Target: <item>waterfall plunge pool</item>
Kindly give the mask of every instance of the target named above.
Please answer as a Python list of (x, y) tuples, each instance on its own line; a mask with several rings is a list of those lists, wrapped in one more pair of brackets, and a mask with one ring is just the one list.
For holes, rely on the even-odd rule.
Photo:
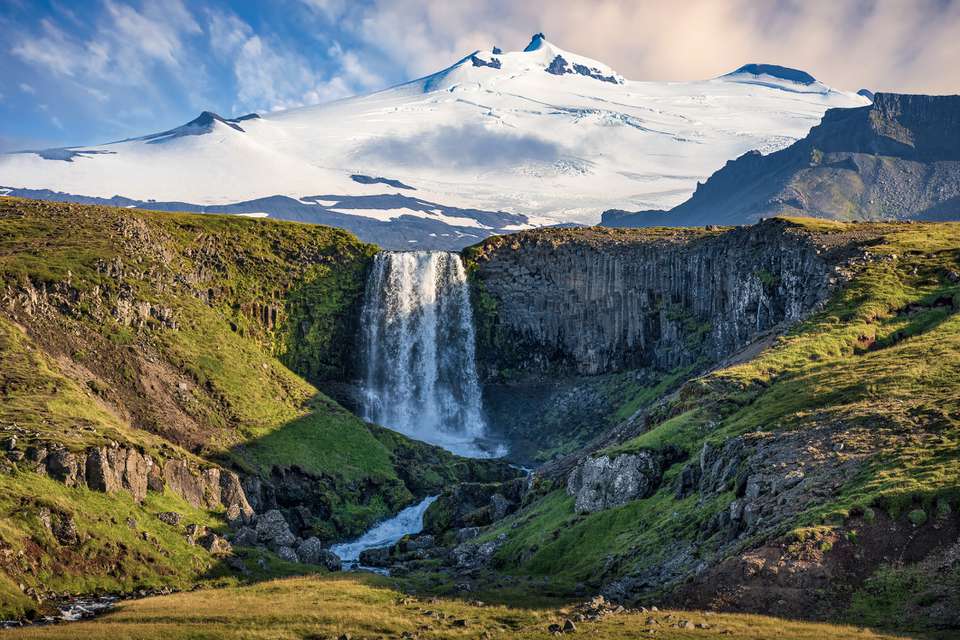
[(397, 515), (374, 526), (355, 541), (333, 545), (330, 550), (340, 558), (344, 565), (344, 569), (355, 569), (360, 568), (385, 574), (385, 570), (364, 567), (358, 563), (361, 552), (370, 549), (393, 546), (406, 535), (420, 533), (423, 528), (423, 516), (429, 506), (436, 500), (439, 496), (429, 496), (419, 503), (403, 509)]

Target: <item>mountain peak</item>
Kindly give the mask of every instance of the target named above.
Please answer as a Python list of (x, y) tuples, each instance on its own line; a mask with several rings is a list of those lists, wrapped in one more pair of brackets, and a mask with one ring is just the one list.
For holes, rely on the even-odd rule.
[(532, 36), (530, 43), (525, 47), (524, 52), (530, 52), (538, 50), (543, 47), (546, 42), (546, 37), (542, 32), (538, 32)]
[(813, 76), (804, 71), (778, 65), (762, 63), (750, 63), (740, 67), (734, 71), (725, 75), (724, 77), (740, 75), (748, 75), (759, 76), (764, 75), (805, 85), (811, 85), (818, 82)]

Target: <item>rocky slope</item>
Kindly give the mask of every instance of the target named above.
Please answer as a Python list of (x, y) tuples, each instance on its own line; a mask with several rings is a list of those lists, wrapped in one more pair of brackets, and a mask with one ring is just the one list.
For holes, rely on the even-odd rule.
[(602, 224), (615, 227), (644, 226), (690, 226), (710, 224), (748, 224), (772, 215), (802, 215), (844, 220), (886, 220), (893, 219), (948, 220), (960, 217), (960, 96), (932, 96), (877, 93), (871, 106), (848, 109), (830, 109), (806, 137), (783, 150), (766, 155), (752, 151), (728, 163), (698, 187), (690, 199), (668, 211), (630, 212), (613, 209), (604, 213)]
[[(316, 388), (350, 375), (356, 318), (368, 263), (376, 249), (343, 232), (321, 227), (206, 216), (185, 216), (4, 198), (0, 200), (0, 430), (0, 555), (0, 617), (36, 611), (37, 602), (55, 593), (189, 586), (218, 576), (263, 574), (283, 560), (316, 562), (329, 542), (354, 536), (379, 519), (457, 479), (485, 481), (515, 476), (505, 465), (465, 460), (364, 423)], [(240, 546), (261, 546), (246, 563), (220, 560), (228, 548), (224, 535)], [(294, 548), (310, 541), (300, 557)]]

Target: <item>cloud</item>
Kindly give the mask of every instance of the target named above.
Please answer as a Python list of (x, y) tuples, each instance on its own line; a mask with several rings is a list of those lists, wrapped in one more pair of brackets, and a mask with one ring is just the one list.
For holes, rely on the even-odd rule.
[(257, 34), (252, 27), (234, 14), (221, 12), (211, 12), (207, 23), (212, 48), (221, 59), (232, 62), (237, 89), (237, 110), (277, 110), (317, 104), (349, 96), (381, 84), (384, 80), (367, 68), (355, 52), (347, 51), (336, 41), (327, 48), (324, 65), (317, 65), (295, 50), (264, 34)]
[(785, 0), (762, 2), (754, 0), (688, 0), (683, 3), (561, 0), (425, 2), (414, 0), (374, 0), (350, 26), (368, 46), (378, 48), (401, 65), (409, 76), (438, 71), (471, 50), (498, 45), (510, 51), (523, 47), (531, 33), (542, 30), (558, 46), (606, 62), (632, 80), (684, 80), (714, 77), (748, 62), (766, 62), (802, 68), (830, 85), (855, 90), (859, 88), (955, 94), (960, 83), (960, 0), (878, 1)]
[(361, 146), (357, 153), (357, 159), (407, 166), (449, 167), (458, 169), (471, 168), (483, 169), (504, 168), (529, 164), (553, 163), (563, 156), (563, 150), (560, 146), (532, 135), (523, 135), (489, 128), (476, 124), (460, 126), (446, 126), (433, 129), (427, 133), (406, 137), (379, 138), (368, 142)]
[(32, 95), (36, 94), (35, 88), (31, 85), (22, 81), (19, 85), (20, 90), (24, 93), (30, 94)]
[(338, 19), (345, 13), (348, 8), (347, 0), (302, 0), (303, 4), (309, 8), (322, 15), (329, 21), (333, 21)]
[(143, 84), (152, 68), (156, 66), (173, 71), (182, 71), (185, 56), (189, 50), (184, 39), (203, 32), (180, 0), (169, 0), (163, 4), (145, 3), (139, 10), (132, 6), (107, 0), (104, 4), (105, 12), (99, 18), (93, 32), (86, 37), (79, 37), (65, 31), (48, 17), (41, 20), (39, 32), (26, 33), (17, 39), (10, 52), (27, 62), (46, 69), (57, 75), (124, 85)]

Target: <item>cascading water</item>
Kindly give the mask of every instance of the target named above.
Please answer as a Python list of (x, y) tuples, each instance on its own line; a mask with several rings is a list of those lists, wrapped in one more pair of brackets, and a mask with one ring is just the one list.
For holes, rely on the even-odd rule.
[(334, 545), (329, 549), (351, 567), (357, 565), (361, 554), (364, 550), (391, 546), (407, 535), (417, 534), (423, 530), (423, 515), (431, 504), (436, 500), (438, 496), (431, 496), (426, 498), (419, 503), (408, 507), (392, 518), (377, 524), (355, 541)]
[(484, 457), (504, 453), (485, 451), (481, 446), (486, 430), (475, 360), (475, 335), (465, 268), (455, 253), (417, 251), (413, 252), (383, 252), (376, 255), (367, 286), (363, 315), (363, 354), (366, 370), (364, 397), (364, 418), (420, 440), (441, 446), (461, 455)]

